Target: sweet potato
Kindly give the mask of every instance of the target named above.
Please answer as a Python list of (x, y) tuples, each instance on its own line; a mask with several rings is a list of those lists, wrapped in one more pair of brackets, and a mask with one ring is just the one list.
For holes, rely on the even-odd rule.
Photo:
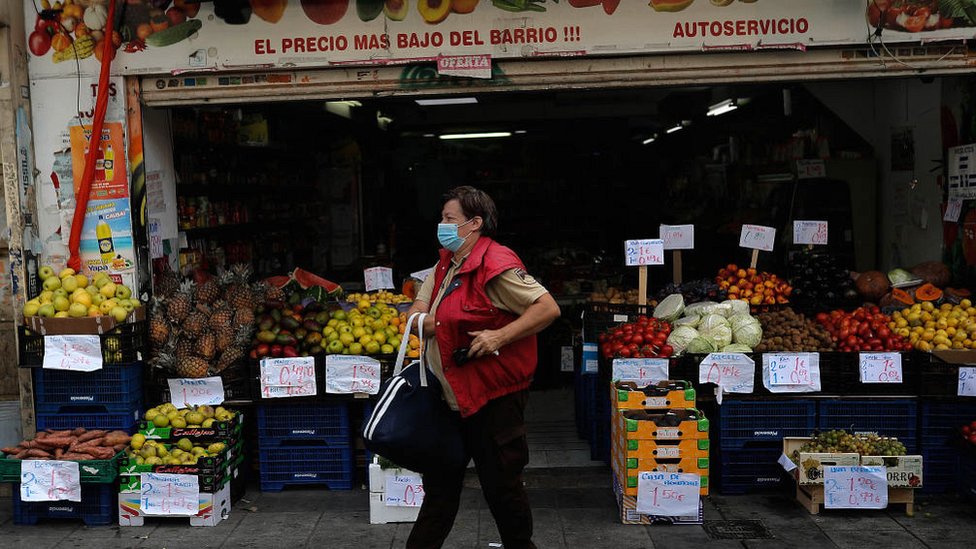
[(34, 440), (38, 440), (46, 438), (49, 434), (45, 431), (40, 431), (35, 434), (34, 439)]
[(35, 448), (27, 451), (27, 456), (33, 458), (45, 458), (49, 459), (52, 457), (50, 453), (46, 451), (39, 449)]
[(54, 459), (58, 460), (62, 458), (65, 451), (61, 448), (57, 448), (55, 451), (54, 455)]
[(6, 447), (4, 448), (0, 448), (0, 452), (2, 452), (5, 454), (15, 454), (17, 453), (22, 449), (18, 447)]
[(42, 441), (39, 442), (45, 446), (49, 446), (53, 448), (58, 447), (66, 447), (70, 445), (76, 438), (69, 436), (62, 436), (56, 437), (52, 435), (46, 438)]
[(27, 456), (27, 452), (30, 450), (24, 449), (19, 452), (13, 456), (13, 459), (25, 459)]
[(121, 444), (127, 445), (130, 442), (131, 438), (129, 434), (123, 431), (117, 431), (119, 430), (108, 433), (105, 437), (104, 446), (115, 446)]
[(79, 436), (85, 434), (87, 431), (87, 429), (83, 427), (79, 427), (71, 431), (70, 435), (71, 434), (75, 436)]
[(92, 430), (78, 436), (78, 442), (82, 443), (85, 442), (96, 439), (100, 437), (103, 437), (108, 433), (104, 430)]
[(64, 453), (61, 459), (71, 461), (79, 461), (92, 460), (93, 458), (90, 454), (84, 453)]
[(113, 449), (116, 453), (121, 451), (125, 449), (128, 445), (126, 444), (119, 444), (112, 447)]
[(44, 432), (47, 432), (49, 436), (56, 437), (68, 436), (72, 434), (72, 430), (56, 430), (48, 429)]
[(105, 442), (105, 436), (84, 441), (80, 441), (80, 437), (78, 443), (74, 445), (74, 449), (78, 449), (94, 447), (98, 447), (102, 446)]
[(112, 458), (116, 453), (112, 448), (104, 447), (97, 447), (99, 448), (94, 448), (88, 451), (95, 459), (99, 459), (103, 460)]

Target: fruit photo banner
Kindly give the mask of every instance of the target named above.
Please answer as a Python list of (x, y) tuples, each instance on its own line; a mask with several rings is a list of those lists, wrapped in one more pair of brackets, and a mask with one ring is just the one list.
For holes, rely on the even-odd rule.
[(875, 27), (881, 27), (885, 43), (972, 37), (976, 10), (957, 9), (971, 0), (932, 1), (927, 8), (897, 0), (660, 0), (622, 2), (618, 0), (334, 0), (218, 0), (196, 4), (186, 0), (127, 0), (119, 4), (118, 32), (105, 37), (108, 0), (67, 0), (67, 5), (37, 0), (39, 6), (57, 9), (56, 21), (40, 17), (31, 1), (25, 3), (31, 76), (37, 78), (64, 76), (97, 71), (102, 42), (109, 39), (118, 47), (112, 70), (119, 74), (161, 74), (191, 71), (232, 71), (244, 68), (314, 68), (340, 64), (366, 65), (434, 60), (448, 56), (490, 56), (494, 58), (528, 58), (540, 56), (582, 56), (780, 48), (803, 49), (807, 47), (864, 44)]

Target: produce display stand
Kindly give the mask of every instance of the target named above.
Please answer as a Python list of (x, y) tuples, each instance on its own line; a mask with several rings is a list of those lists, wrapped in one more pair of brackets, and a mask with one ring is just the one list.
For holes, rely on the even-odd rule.
[[(796, 489), (796, 499), (799, 504), (813, 515), (819, 514), (824, 503), (824, 487), (821, 485), (814, 485), (806, 486), (797, 484)], [(888, 504), (905, 504), (905, 515), (909, 517), (914, 517), (914, 496), (915, 490), (908, 488), (888, 488)]]

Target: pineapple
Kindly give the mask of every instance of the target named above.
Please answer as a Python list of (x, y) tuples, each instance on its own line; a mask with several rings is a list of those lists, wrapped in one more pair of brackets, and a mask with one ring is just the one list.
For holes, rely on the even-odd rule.
[(217, 340), (215, 335), (211, 332), (207, 331), (200, 336), (197, 341), (197, 350), (200, 357), (206, 360), (211, 360), (215, 357), (217, 350)]
[(246, 309), (253, 311), (257, 303), (257, 297), (249, 285), (249, 279), (251, 274), (251, 270), (249, 266), (244, 264), (238, 264), (233, 266), (229, 272), (225, 273), (225, 279), (229, 281), (225, 290), (224, 296), (229, 305), (235, 310)]
[(176, 340), (175, 349), (175, 356), (177, 363), (179, 363), (194, 357), (196, 353), (196, 346), (194, 341), (182, 334), (180, 334)]
[(211, 279), (197, 286), (194, 296), (197, 302), (205, 304), (212, 304), (220, 298), (221, 294), (221, 288), (217, 279)]
[(180, 284), (179, 276), (174, 272), (168, 268), (154, 281), (154, 291), (155, 295), (162, 299), (168, 298), (174, 295), (179, 290)]
[(219, 333), (222, 329), (232, 326), (234, 317), (234, 311), (223, 302), (218, 302), (214, 307), (214, 311), (209, 320), (209, 326), (212, 331)]
[(190, 281), (186, 281), (181, 285), (180, 290), (166, 301), (166, 313), (171, 322), (178, 324), (182, 323), (190, 313), (192, 309), (192, 303), (191, 299), (194, 284)]
[(282, 288), (261, 282), (261, 288), (263, 289), (264, 299), (268, 301), (286, 301), (286, 296), (284, 290)]
[(256, 319), (252, 309), (238, 309), (234, 314), (234, 320), (233, 324), (235, 328), (251, 327)]
[(219, 373), (234, 365), (242, 359), (243, 359), (245, 355), (243, 350), (237, 346), (232, 346), (222, 352), (214, 368), (214, 373)]
[(198, 309), (189, 314), (184, 322), (183, 321), (182, 327), (184, 334), (190, 338), (195, 338), (204, 332), (207, 328), (208, 315), (203, 311)]
[(176, 368), (176, 372), (183, 377), (192, 378), (199, 378), (207, 376), (209, 371), (209, 365), (207, 361), (197, 356), (192, 356), (181, 360), (177, 358)]
[(228, 325), (223, 327), (215, 333), (215, 340), (218, 351), (224, 351), (233, 345), (235, 340), (235, 331), (232, 326)]
[(150, 316), (149, 325), (149, 332), (150, 340), (154, 348), (159, 348), (163, 346), (169, 338), (170, 332), (170, 325), (157, 307)]

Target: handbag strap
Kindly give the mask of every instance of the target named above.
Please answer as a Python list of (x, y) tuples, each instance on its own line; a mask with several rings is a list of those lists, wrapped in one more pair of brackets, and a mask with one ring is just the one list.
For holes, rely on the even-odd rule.
[[(413, 313), (407, 320), (406, 327), (400, 345), (394, 369), (394, 376), (399, 375), (402, 371), (409, 342), (410, 333), (415, 319), (416, 320), (418, 336), (421, 346), (423, 346), (424, 336), (423, 324), (427, 314), (425, 313)], [(422, 350), (419, 354), (418, 363), (420, 370), (420, 380), (421, 386), (426, 387), (428, 386), (426, 367), (424, 353)]]

